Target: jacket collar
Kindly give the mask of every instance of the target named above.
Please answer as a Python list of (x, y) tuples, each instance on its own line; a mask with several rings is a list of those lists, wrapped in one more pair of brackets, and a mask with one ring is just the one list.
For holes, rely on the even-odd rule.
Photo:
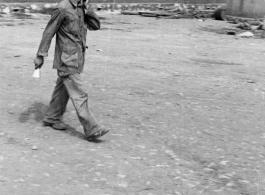
[(69, 0), (73, 5), (75, 7), (83, 6), (83, 0)]

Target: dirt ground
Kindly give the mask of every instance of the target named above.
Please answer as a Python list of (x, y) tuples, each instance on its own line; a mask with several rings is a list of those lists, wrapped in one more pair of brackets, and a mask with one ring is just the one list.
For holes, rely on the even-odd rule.
[(96, 117), (101, 124), (110, 128), (111, 132), (103, 137), (96, 143), (89, 142), (84, 139), (83, 130), (77, 118), (71, 102), (69, 102), (64, 121), (72, 127), (66, 131), (56, 131), (48, 127), (43, 127), (41, 121), (50, 99), (57, 76), (52, 67), (54, 44), (53, 42), (39, 79), (33, 78), (33, 61), (45, 26), (50, 16), (46, 15), (35, 14), (29, 18), (4, 16), (0, 17), (0, 51), (1, 55), (0, 88), (1, 97), (0, 102), (0, 187), (2, 195), (191, 195), (265, 195), (265, 146), (264, 117), (265, 51), (263, 39), (247, 39), (201, 30), (206, 27), (221, 28), (230, 24), (223, 21), (208, 20), (201, 22), (195, 19), (186, 19), (172, 20), (103, 14), (102, 30), (88, 33), (86, 64), (85, 70), (82, 76), (89, 96), (89, 104)]

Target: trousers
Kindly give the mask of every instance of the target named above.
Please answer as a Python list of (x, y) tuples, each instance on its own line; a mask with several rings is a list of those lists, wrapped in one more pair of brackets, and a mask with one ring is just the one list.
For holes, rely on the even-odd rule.
[(58, 78), (52, 96), (44, 121), (50, 123), (57, 123), (61, 122), (64, 112), (65, 114), (67, 104), (69, 99), (71, 99), (76, 111), (79, 120), (83, 127), (85, 132), (87, 133), (91, 132), (93, 128), (98, 126), (98, 123), (90, 110), (88, 106), (88, 97), (87, 93), (83, 89), (83, 82), (79, 73), (75, 73), (77, 74), (73, 74), (65, 76), (58, 76)]

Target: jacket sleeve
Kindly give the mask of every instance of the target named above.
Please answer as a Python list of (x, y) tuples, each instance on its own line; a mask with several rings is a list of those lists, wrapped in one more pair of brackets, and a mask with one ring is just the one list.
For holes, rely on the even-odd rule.
[(89, 8), (85, 10), (85, 19), (87, 23), (89, 31), (90, 30), (99, 30), (100, 28), (100, 22), (99, 18), (96, 13), (95, 13), (91, 7), (89, 7)]
[(58, 8), (56, 8), (53, 13), (52, 12), (51, 18), (46, 27), (43, 33), (42, 39), (37, 53), (37, 56), (41, 56), (46, 57), (48, 56), (48, 51), (50, 47), (52, 39), (57, 32), (63, 20), (63, 16), (62, 11)]

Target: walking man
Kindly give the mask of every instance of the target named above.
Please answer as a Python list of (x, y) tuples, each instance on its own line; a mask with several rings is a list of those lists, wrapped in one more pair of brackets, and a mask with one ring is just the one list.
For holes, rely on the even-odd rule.
[(41, 68), (44, 62), (44, 57), (47, 57), (52, 38), (53, 38), (56, 33), (56, 43), (53, 67), (58, 73), (58, 78), (52, 96), (49, 107), (43, 122), (43, 126), (50, 126), (55, 129), (59, 130), (63, 130), (67, 129), (67, 125), (61, 120), (66, 109), (67, 103), (70, 98), (76, 110), (80, 122), (83, 126), (86, 138), (90, 141), (95, 140), (105, 134), (109, 131), (100, 126), (97, 122), (90, 110), (87, 103), (88, 97), (87, 93), (82, 89), (83, 82), (80, 75), (83, 71), (84, 65), (86, 45), (86, 39), (87, 29), (92, 30), (98, 30), (100, 27), (100, 22), (98, 17), (89, 4), (89, 0), (63, 0), (57, 7), (52, 14), (51, 18), (44, 31), (40, 45), (35, 60), (34, 58), (35, 69)]

